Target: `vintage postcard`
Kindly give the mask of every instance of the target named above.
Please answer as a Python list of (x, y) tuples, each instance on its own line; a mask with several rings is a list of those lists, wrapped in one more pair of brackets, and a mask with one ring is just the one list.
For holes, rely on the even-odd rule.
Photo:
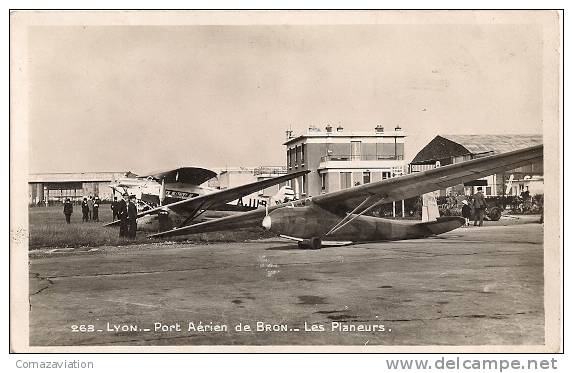
[(24, 352), (559, 352), (562, 348), (562, 11), (16, 11), (10, 13), (11, 351)]

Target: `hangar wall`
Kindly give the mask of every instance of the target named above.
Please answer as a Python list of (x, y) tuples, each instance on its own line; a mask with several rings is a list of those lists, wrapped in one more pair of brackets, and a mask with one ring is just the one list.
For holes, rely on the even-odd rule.
[(30, 174), (28, 182), (29, 188), (29, 204), (32, 205), (56, 203), (61, 203), (64, 199), (69, 198), (73, 201), (79, 201), (88, 196), (97, 196), (103, 201), (111, 200), (114, 194), (109, 186), (112, 180), (123, 177), (126, 172), (86, 172), (84, 173), (46, 173)]
[[(511, 135), (438, 135), (419, 151), (410, 164), (409, 173), (423, 171), (435, 167), (438, 162), (440, 166), (462, 162), (477, 158), (525, 148), (543, 143), (543, 135), (534, 135), (515, 134)], [(484, 181), (483, 188), (486, 196), (517, 195), (528, 189), (531, 195), (538, 194), (543, 194), (543, 162), (538, 162), (515, 169), (496, 174), (480, 179)], [(467, 186), (460, 185), (440, 191), (440, 195), (444, 196), (451, 193), (470, 194), (475, 193), (477, 186)]]

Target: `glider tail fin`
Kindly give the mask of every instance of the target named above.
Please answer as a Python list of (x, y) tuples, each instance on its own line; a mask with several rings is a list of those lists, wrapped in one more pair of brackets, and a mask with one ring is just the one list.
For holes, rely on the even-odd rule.
[(427, 193), (422, 196), (422, 222), (435, 221), (440, 216), (435, 195), (432, 193)]

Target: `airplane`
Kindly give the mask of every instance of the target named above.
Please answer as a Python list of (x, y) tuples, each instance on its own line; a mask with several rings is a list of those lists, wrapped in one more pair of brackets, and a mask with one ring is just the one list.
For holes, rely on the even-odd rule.
[[(113, 181), (109, 186), (115, 191), (136, 195), (137, 200), (146, 207), (138, 212), (138, 229), (157, 231), (159, 227), (159, 215), (166, 216), (168, 221), (164, 226), (170, 227), (188, 223), (200, 217), (205, 220), (224, 217), (239, 212), (255, 210), (259, 205), (274, 204), (292, 199), (292, 190), (287, 186), (281, 187), (278, 193), (266, 200), (249, 201), (248, 205), (242, 204), (242, 197), (271, 186), (279, 184), (308, 173), (304, 171), (280, 176), (235, 187), (221, 190), (199, 185), (218, 175), (211, 170), (195, 167), (182, 167), (176, 169), (139, 176), (129, 176)], [(119, 225), (117, 220), (103, 225), (108, 226)], [(178, 203), (188, 201), (183, 206)]]
[(543, 156), (543, 144), (525, 149), (483, 157), (464, 162), (366, 184), (261, 209), (169, 230), (147, 236), (151, 238), (157, 238), (243, 228), (262, 225), (265, 229), (275, 233), (284, 238), (297, 241), (301, 248), (319, 249), (323, 246), (344, 245), (365, 242), (375, 242), (423, 238), (451, 231), (463, 225), (465, 220), (461, 217), (440, 217), (433, 213), (429, 213), (427, 221), (403, 221), (367, 216), (368, 212), (380, 205), (418, 196), (497, 173), (514, 169), (541, 160)]
[[(217, 176), (215, 172), (208, 169), (197, 167), (182, 167), (165, 171), (156, 172), (147, 175), (139, 176), (130, 172), (126, 173), (124, 178), (117, 179), (112, 181), (109, 186), (113, 191), (114, 197), (116, 192), (122, 195), (125, 193), (136, 196), (137, 200), (147, 208), (153, 208), (158, 206), (175, 202), (200, 195), (211, 193), (219, 189), (200, 185)], [(226, 206), (221, 206), (218, 210), (243, 211), (248, 211), (254, 209), (260, 204), (265, 204), (267, 200), (263, 198), (255, 201), (249, 199), (249, 205), (245, 205), (240, 197), (237, 201), (228, 202)], [(281, 191), (272, 197), (276, 199), (280, 197), (291, 198), (294, 192), (281, 188)]]

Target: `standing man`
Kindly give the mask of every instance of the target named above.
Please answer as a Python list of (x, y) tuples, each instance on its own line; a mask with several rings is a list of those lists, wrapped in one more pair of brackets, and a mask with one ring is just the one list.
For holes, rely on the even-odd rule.
[(465, 220), (464, 228), (469, 226), (469, 220), (471, 217), (471, 208), (469, 205), (468, 201), (464, 199), (462, 202), (462, 206), (461, 213), (462, 211), (462, 216)]
[(88, 217), (89, 209), (87, 201), (87, 198), (84, 197), (81, 205), (82, 209), (82, 219), (84, 222), (88, 221)]
[(479, 226), (483, 226), (483, 221), (486, 205), (485, 197), (482, 192), (482, 187), (478, 187), (477, 192), (474, 196), (473, 202), (474, 212), (474, 226), (478, 225), (479, 220)]
[(119, 236), (122, 237), (127, 237), (128, 220), (127, 217), (128, 217), (127, 210), (127, 204), (129, 197), (130, 196), (126, 193), (123, 194), (123, 199), (118, 202), (117, 209), (118, 218), (120, 219), (120, 227)]
[(112, 203), (111, 202), (112, 217), (112, 221), (114, 221), (118, 219), (118, 204), (117, 197), (114, 197)]
[(67, 224), (70, 224), (71, 214), (72, 216), (73, 210), (73, 206), (69, 198), (66, 198), (64, 205), (63, 212), (65, 216)]
[(99, 221), (99, 205), (101, 201), (100, 200), (98, 196), (96, 196), (93, 203), (93, 220), (97, 222)]
[(127, 207), (128, 231), (128, 236), (131, 240), (136, 238), (137, 223), (137, 208), (135, 204), (136, 199), (134, 195), (131, 195), (130, 198), (129, 203)]
[(93, 197), (91, 196), (89, 196), (89, 198), (87, 202), (88, 205), (89, 219), (91, 222), (93, 215), (93, 208), (94, 204)]
[(163, 232), (168, 230), (171, 228), (170, 223), (169, 216), (169, 212), (166, 210), (161, 209), (158, 213), (159, 228), (159, 232)]

